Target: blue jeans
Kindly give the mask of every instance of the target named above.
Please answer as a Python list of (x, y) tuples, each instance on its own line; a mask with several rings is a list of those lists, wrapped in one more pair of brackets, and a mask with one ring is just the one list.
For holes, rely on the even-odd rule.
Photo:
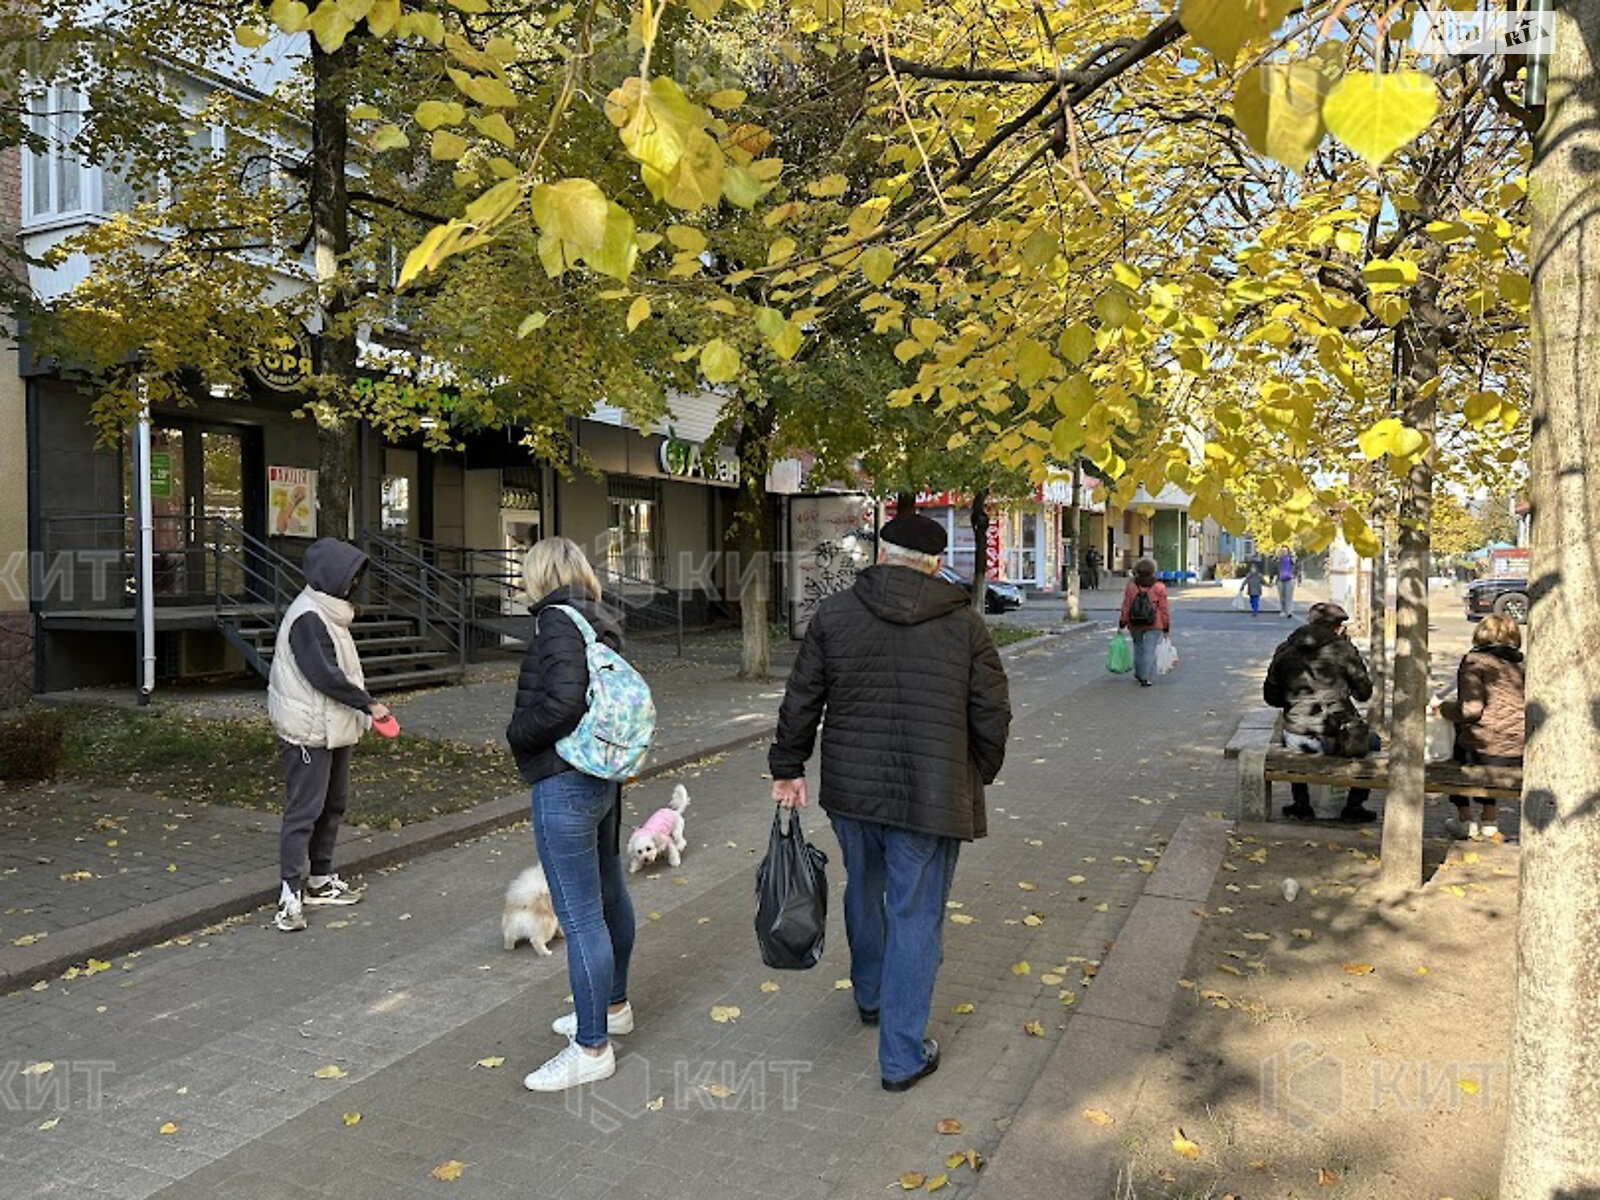
[(958, 839), (923, 834), (833, 815), (830, 819), (841, 848), (846, 875), (844, 910), (855, 1002), (862, 1012), (879, 1014), (879, 1058), (882, 1078), (898, 1082), (918, 1073), (926, 1061), (923, 1047), (937, 971), (942, 961), (942, 938), (945, 909), (960, 848)]
[(607, 1044), (606, 1009), (627, 999), (627, 977), (635, 933), (635, 919), (620, 855), (620, 785), (573, 770), (535, 782), (531, 794), (532, 820), (537, 849), (549, 883), (553, 906), (566, 940), (569, 972), (575, 1004), (578, 1044), (593, 1049)]
[(1158, 629), (1152, 627), (1147, 629), (1129, 629), (1132, 636), (1134, 655), (1134, 674), (1137, 679), (1144, 680), (1153, 679), (1155, 673), (1155, 658), (1156, 650), (1163, 633)]

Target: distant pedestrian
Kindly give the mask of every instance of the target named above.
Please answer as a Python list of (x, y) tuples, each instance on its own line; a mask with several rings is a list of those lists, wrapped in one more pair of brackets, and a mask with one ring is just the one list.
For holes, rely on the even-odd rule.
[(579, 772), (559, 756), (554, 744), (574, 731), (587, 710), (589, 677), (584, 630), (560, 605), (575, 610), (599, 640), (620, 651), (622, 632), (601, 605), (601, 586), (581, 549), (566, 537), (551, 537), (534, 544), (522, 566), (524, 590), (533, 600), (536, 629), (523, 657), (513, 711), (506, 735), (523, 779), (530, 785), (533, 834), (566, 944), (574, 1011), (556, 1019), (551, 1028), (572, 1040), (565, 1048), (523, 1079), (530, 1091), (553, 1092), (608, 1078), (616, 1071), (611, 1035), (631, 1033), (635, 1019), (628, 997), (628, 973), (635, 936), (635, 921), (621, 855), (621, 785)]
[(268, 687), (268, 710), (281, 746), (285, 772), (285, 805), (280, 834), (280, 896), (274, 924), (282, 932), (305, 930), (304, 907), (356, 904), (363, 894), (334, 873), (334, 854), (339, 828), (349, 800), (351, 750), (374, 721), (387, 717), (390, 710), (367, 694), (359, 654), (349, 628), (356, 613), (352, 600), (368, 564), (367, 556), (354, 545), (332, 538), (321, 538), (307, 548), (303, 561), (304, 589), (286, 611), (277, 634)]
[[(1439, 705), (1439, 713), (1456, 725), (1453, 761), (1467, 765), (1521, 767), (1523, 763), (1525, 729), (1524, 670), (1520, 631), (1514, 618), (1494, 613), (1484, 618), (1474, 631), (1473, 646), (1458, 665), (1457, 698)], [(1457, 795), (1451, 797), (1458, 815), (1445, 821), (1446, 828), (1455, 838), (1492, 839), (1499, 834), (1495, 801), (1482, 799), (1479, 822), (1470, 821), (1470, 798)]]
[(859, 573), (852, 587), (822, 600), (808, 628), (787, 685), (769, 758), (773, 799), (784, 808), (807, 805), (806, 766), (822, 724), (820, 801), (840, 843), (847, 880), (844, 903), (853, 995), (862, 1024), (879, 1026), (878, 1057), (883, 1088), (902, 1092), (938, 1068), (939, 1044), (926, 1033), (942, 946), (945, 909), (961, 843), (986, 836), (984, 786), (996, 778), (1004, 758), (1011, 717), (1006, 675), (985, 623), (972, 609), (966, 589), (936, 577), (947, 542), (944, 528), (919, 514), (896, 517), (880, 530), (878, 563)]
[[(1262, 689), (1265, 703), (1284, 710), (1284, 743), (1289, 748), (1312, 754), (1339, 755), (1340, 735), (1347, 725), (1362, 719), (1355, 702), (1369, 700), (1374, 687), (1358, 650), (1343, 632), (1349, 615), (1336, 603), (1317, 603), (1310, 608), (1306, 624), (1294, 631), (1275, 651)], [(1375, 820), (1377, 815), (1364, 807), (1371, 789), (1351, 788), (1339, 820), (1363, 822)], [(1284, 810), (1284, 816), (1304, 820), (1315, 819), (1307, 783), (1291, 783), (1292, 804)], [(1377, 735), (1369, 733), (1369, 750), (1381, 749)]]
[(1091, 590), (1097, 590), (1099, 585), (1099, 569), (1102, 561), (1102, 557), (1099, 551), (1091, 546), (1084, 553), (1084, 586)]
[(1167, 591), (1163, 583), (1156, 579), (1157, 565), (1153, 559), (1143, 556), (1134, 565), (1133, 577), (1126, 585), (1119, 620), (1119, 629), (1129, 629), (1134, 645), (1134, 674), (1140, 686), (1150, 687), (1155, 670), (1156, 651), (1160, 638), (1170, 634), (1170, 613)]
[(1243, 586), (1249, 599), (1252, 616), (1259, 616), (1261, 599), (1264, 588), (1264, 580), (1258, 562), (1251, 561)]
[(1281, 614), (1287, 619), (1293, 617), (1293, 600), (1298, 568), (1292, 552), (1286, 547), (1281, 547), (1278, 553), (1277, 570), (1278, 588)]

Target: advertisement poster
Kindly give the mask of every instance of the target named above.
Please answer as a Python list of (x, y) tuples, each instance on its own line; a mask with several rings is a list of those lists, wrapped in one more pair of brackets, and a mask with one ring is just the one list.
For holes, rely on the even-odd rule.
[(268, 466), (268, 532), (270, 536), (305, 538), (314, 538), (316, 534), (315, 506), (317, 471), (312, 469)]
[(819, 603), (828, 596), (852, 585), (858, 572), (872, 563), (876, 549), (876, 507), (869, 497), (857, 494), (793, 495), (789, 500), (789, 581), (790, 637), (801, 638)]

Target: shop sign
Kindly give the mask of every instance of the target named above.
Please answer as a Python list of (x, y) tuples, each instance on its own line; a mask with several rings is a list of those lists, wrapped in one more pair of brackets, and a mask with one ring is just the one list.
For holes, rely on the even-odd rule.
[(379, 379), (363, 377), (356, 380), (352, 386), (353, 393), (370, 411), (403, 409), (420, 413), (426, 416), (434, 414), (451, 414), (460, 399), (456, 393), (434, 386), (391, 376)]
[(500, 508), (504, 510), (523, 511), (538, 511), (540, 507), (538, 495), (532, 488), (504, 487), (501, 492)]
[(274, 337), (264, 346), (258, 349), (250, 371), (264, 384), (277, 391), (293, 391), (301, 388), (313, 372), (312, 351), (310, 335), (302, 325), (292, 330), (286, 330)]
[(170, 453), (154, 452), (150, 454), (149, 471), (150, 495), (156, 499), (171, 499), (173, 483), (172, 468), (172, 457)]
[(283, 537), (312, 538), (316, 537), (316, 514), (315, 510), (317, 471), (312, 469), (275, 466), (268, 466), (268, 491), (269, 503), (268, 528), (271, 535)]
[(658, 449), (658, 460), (661, 471), (670, 477), (688, 480), (699, 480), (718, 485), (737, 486), (740, 479), (740, 466), (736, 454), (720, 448), (713, 457), (708, 457), (703, 444), (679, 439), (671, 430)]

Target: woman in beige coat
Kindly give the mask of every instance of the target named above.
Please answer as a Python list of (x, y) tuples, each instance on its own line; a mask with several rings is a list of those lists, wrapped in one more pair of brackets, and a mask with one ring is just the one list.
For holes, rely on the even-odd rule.
[[(1512, 618), (1497, 614), (1485, 617), (1474, 633), (1473, 648), (1464, 656), (1458, 668), (1457, 699), (1439, 705), (1439, 713), (1456, 725), (1454, 761), (1468, 765), (1522, 766), (1524, 746), (1524, 669), (1519, 626)], [(1456, 838), (1489, 839), (1498, 835), (1496, 806), (1492, 800), (1482, 800), (1479, 822), (1470, 821), (1470, 798), (1452, 795), (1458, 817), (1446, 819), (1445, 826)]]

